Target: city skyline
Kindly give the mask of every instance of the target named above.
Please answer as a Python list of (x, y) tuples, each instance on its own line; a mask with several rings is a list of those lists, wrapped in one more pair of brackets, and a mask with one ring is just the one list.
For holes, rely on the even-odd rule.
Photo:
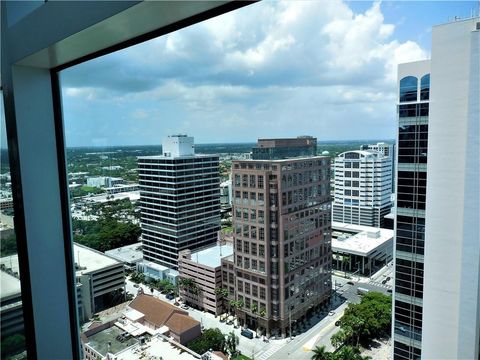
[[(288, 137), (293, 118), (297, 133), (308, 133), (321, 141), (383, 138), (392, 139), (395, 135), (395, 112), (391, 105), (396, 99), (395, 76), (397, 63), (429, 58), (429, 30), (433, 24), (446, 21), (454, 16), (468, 16), (476, 2), (409, 3), (394, 3), (329, 1), (325, 2), (267, 2), (255, 4), (119, 52), (71, 68), (62, 73), (66, 145), (74, 146), (156, 145), (166, 135), (178, 132), (195, 134), (198, 143), (227, 142), (247, 142), (253, 130), (258, 137)], [(426, 14), (419, 20), (418, 11)]]

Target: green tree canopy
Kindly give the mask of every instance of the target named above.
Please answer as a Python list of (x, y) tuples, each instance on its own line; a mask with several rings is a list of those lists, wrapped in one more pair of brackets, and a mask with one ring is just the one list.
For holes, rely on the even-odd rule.
[(224, 334), (217, 328), (211, 328), (204, 331), (200, 337), (188, 343), (187, 347), (199, 354), (202, 354), (210, 350), (217, 351), (225, 351), (226, 340)]
[(359, 304), (349, 304), (344, 314), (340, 321), (340, 331), (332, 337), (332, 344), (337, 348), (343, 344), (348, 344), (358, 346), (359, 343), (366, 345), (374, 339), (390, 333), (391, 323), (391, 296), (376, 292), (369, 292), (363, 296)]

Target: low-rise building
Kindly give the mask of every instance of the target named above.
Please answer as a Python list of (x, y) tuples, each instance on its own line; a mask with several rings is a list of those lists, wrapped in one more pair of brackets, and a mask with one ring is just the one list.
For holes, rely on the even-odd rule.
[(144, 260), (137, 263), (136, 267), (138, 272), (151, 279), (156, 280), (166, 280), (170, 281), (174, 285), (176, 285), (179, 274), (179, 272), (175, 270), (159, 264), (149, 261)]
[[(118, 304), (125, 299), (125, 282), (124, 267), (122, 263), (102, 253), (78, 244), (74, 244), (74, 253), (77, 284), (77, 303), (80, 322), (87, 321), (95, 313)], [(1, 292), (1, 306), (0, 311), (2, 336), (23, 329), (23, 318), (19, 274), (18, 255), (13, 255), (0, 258)]]
[(126, 270), (135, 270), (138, 263), (142, 261), (143, 259), (142, 246), (142, 242), (137, 243), (110, 250), (106, 251), (105, 254), (123, 263)]
[(104, 189), (107, 194), (115, 194), (127, 192), (139, 191), (140, 189), (139, 184), (123, 184), (121, 185), (117, 185), (110, 187), (108, 187)]
[(233, 246), (230, 244), (220, 245), (220, 244), (202, 249), (193, 252), (187, 249), (180, 252), (178, 262), (180, 279), (192, 279), (195, 284), (195, 288), (183, 286), (180, 290), (180, 296), (183, 301), (193, 306), (217, 315), (221, 314), (222, 310), (222, 296), (216, 293), (216, 289), (222, 288), (222, 267), (221, 258), (233, 255)]
[(4, 265), (0, 273), (0, 277), (1, 285), (0, 289), (1, 293), (0, 304), (0, 320), (1, 326), (0, 331), (2, 339), (9, 336), (13, 335), (22, 331), (24, 327), (23, 320), (22, 303), (20, 281), (17, 274), (11, 270), (7, 270)]
[(77, 286), (77, 299), (79, 307), (79, 317), (81, 321), (85, 321), (93, 316), (93, 314), (107, 308), (114, 306), (125, 299), (125, 280), (124, 267), (123, 263), (98, 251), (94, 250), (82, 245), (74, 244), (74, 253), (76, 270)]
[(88, 177), (87, 180), (87, 184), (88, 186), (97, 187), (106, 187), (108, 188), (124, 184), (124, 180), (122, 178), (112, 177), (107, 177), (99, 176), (97, 177)]
[(169, 334), (175, 341), (181, 344), (185, 344), (195, 339), (201, 335), (201, 323), (189, 316), (187, 311), (182, 310), (177, 307), (150, 295), (140, 294), (130, 303), (129, 308), (135, 310), (137, 315), (137, 322), (154, 331), (165, 326), (168, 328)]
[(376, 270), (390, 262), (393, 258), (393, 243), (394, 231), (389, 229), (379, 228), (348, 224), (336, 222), (332, 222), (332, 239), (333, 269), (352, 273), (356, 272), (368, 276), (372, 275)]
[(220, 203), (222, 207), (230, 207), (232, 203), (232, 180), (228, 180), (223, 182), (220, 185)]

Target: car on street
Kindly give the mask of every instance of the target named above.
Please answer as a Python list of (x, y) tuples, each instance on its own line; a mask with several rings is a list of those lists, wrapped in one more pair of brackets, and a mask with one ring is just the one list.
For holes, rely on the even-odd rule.
[(354, 285), (356, 284), (352, 281), (348, 281), (347, 284), (350, 285)]
[(331, 311), (327, 314), (330, 316), (333, 316), (335, 313), (335, 311)]
[(138, 284), (134, 284), (133, 287), (135, 288), (139, 288), (139, 285)]
[(187, 310), (189, 309), (189, 306), (186, 304), (182, 304), (181, 307), (182, 309)]
[(340, 324), (340, 320), (338, 320), (335, 322), (335, 326), (339, 326)]
[(254, 335), (252, 331), (248, 329), (244, 329), (241, 331), (241, 335), (250, 339), (253, 339)]
[(171, 300), (175, 299), (174, 298), (174, 295), (172, 294), (167, 294), (166, 297), (166, 299)]

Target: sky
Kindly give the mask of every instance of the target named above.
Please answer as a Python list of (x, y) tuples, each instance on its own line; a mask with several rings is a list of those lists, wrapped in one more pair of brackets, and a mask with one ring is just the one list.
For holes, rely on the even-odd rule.
[(195, 143), (252, 142), (261, 137), (294, 137), (300, 135), (314, 135), (319, 141), (344, 140), (392, 139), (395, 135), (396, 69), (398, 63), (420, 60), (430, 57), (431, 26), (453, 20), (453, 16), (468, 17), (478, 6), (477, 2), (442, 1), (428, 2), (401, 1), (368, 2), (333, 0), (318, 1), (263, 1), (121, 51), (76, 66), (61, 72), (63, 108), (67, 146), (157, 145), (169, 134), (183, 133), (195, 137)]

